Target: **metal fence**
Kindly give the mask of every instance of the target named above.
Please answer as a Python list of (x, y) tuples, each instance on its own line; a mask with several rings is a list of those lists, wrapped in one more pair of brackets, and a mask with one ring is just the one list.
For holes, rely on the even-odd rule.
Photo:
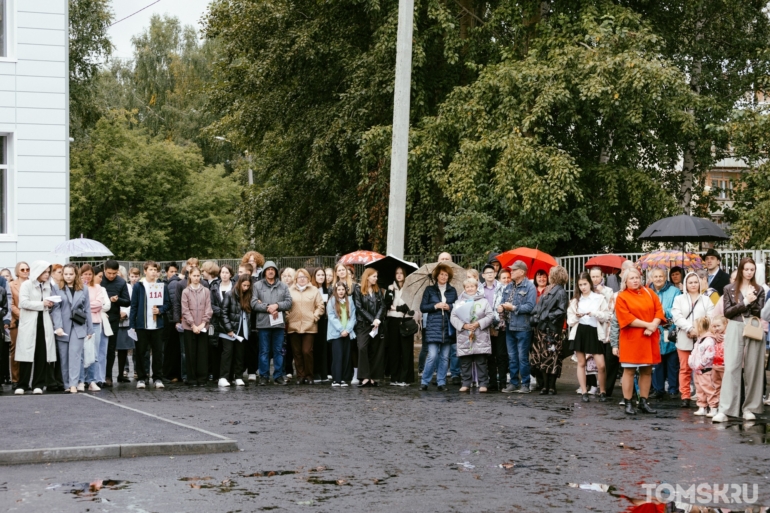
[[(741, 259), (748, 256), (754, 258), (758, 265), (757, 274), (757, 281), (764, 284), (770, 272), (770, 250), (719, 250), (722, 257), (721, 267), (728, 273), (738, 268)], [(333, 267), (342, 255), (321, 255), (311, 256), (266, 257), (266, 260), (273, 261), (279, 269), (290, 267), (296, 270), (300, 268)], [(576, 280), (580, 273), (586, 270), (585, 263), (597, 254), (556, 257), (557, 262), (566, 269), (570, 277), (570, 282), (567, 287), (568, 293), (573, 294)], [(462, 267), (473, 268), (480, 270), (487, 261), (487, 254), (457, 254), (452, 256), (453, 261)], [(436, 260), (436, 255), (406, 255), (404, 259), (421, 266)], [(220, 265), (228, 264), (236, 271), (241, 262), (240, 258), (233, 259), (212, 259)], [(180, 267), (184, 264), (184, 260), (158, 262), (162, 270), (161, 276), (165, 276), (165, 269), (168, 264), (174, 264)], [(144, 262), (134, 261), (119, 261), (127, 270), (134, 266), (141, 270)], [(616, 253), (635, 262), (646, 253)], [(360, 276), (363, 271), (364, 267), (360, 265), (355, 267), (356, 275)], [(102, 265), (104, 260), (88, 261), (91, 265)], [(86, 263), (82, 260), (79, 264)]]

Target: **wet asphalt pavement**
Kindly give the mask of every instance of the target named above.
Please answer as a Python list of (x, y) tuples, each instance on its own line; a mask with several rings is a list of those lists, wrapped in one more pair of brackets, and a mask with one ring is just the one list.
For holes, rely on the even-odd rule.
[[(758, 504), (770, 505), (770, 436), (767, 413), (753, 422), (716, 425), (671, 401), (657, 402), (658, 415), (627, 417), (619, 405), (619, 388), (610, 402), (581, 403), (574, 386), (574, 367), (567, 367), (557, 396), (460, 393), (455, 385), (447, 392), (420, 392), (415, 385), (407, 388), (332, 388), (327, 385), (249, 387), (238, 389), (168, 387), (164, 390), (136, 390), (132, 384), (98, 393), (99, 397), (236, 439), (241, 452), (181, 457), (157, 457), (1, 467), (0, 472), (0, 507), (2, 511), (34, 512), (119, 511), (171, 513), (175, 512), (326, 511), (628, 511), (633, 499), (646, 497), (641, 483), (721, 483), (758, 484)], [(90, 417), (87, 407), (70, 413), (83, 419), (80, 428), (84, 441), (99, 419)], [(601, 483), (613, 487), (607, 492), (571, 488), (570, 483)], [(40, 447), (55, 446), (55, 440), (41, 440)], [(36, 397), (26, 396), (17, 398), (32, 405)], [(132, 422), (146, 422), (139, 414)], [(6, 416), (0, 424), (13, 421)]]

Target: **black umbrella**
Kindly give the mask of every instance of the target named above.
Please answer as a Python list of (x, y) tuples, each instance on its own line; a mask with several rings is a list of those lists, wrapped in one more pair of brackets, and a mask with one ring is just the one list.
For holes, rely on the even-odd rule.
[(386, 257), (369, 263), (364, 266), (367, 268), (372, 268), (378, 271), (378, 280), (380, 287), (384, 288), (391, 284), (395, 281), (395, 274), (396, 268), (401, 267), (404, 271), (406, 277), (418, 269), (415, 263), (406, 261), (388, 254)]
[(686, 215), (681, 215), (662, 219), (657, 221), (651, 225), (643, 232), (639, 238), (641, 240), (682, 243), (689, 242), (707, 242), (721, 240), (726, 240), (730, 238), (717, 224), (710, 220), (702, 218)]

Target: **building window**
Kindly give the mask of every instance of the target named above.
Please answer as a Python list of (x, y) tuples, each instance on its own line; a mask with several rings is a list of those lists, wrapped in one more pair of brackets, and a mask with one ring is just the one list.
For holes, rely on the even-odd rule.
[(7, 233), (9, 209), (8, 208), (8, 175), (9, 171), (8, 160), (8, 151), (7, 136), (0, 136), (0, 233), (4, 234)]

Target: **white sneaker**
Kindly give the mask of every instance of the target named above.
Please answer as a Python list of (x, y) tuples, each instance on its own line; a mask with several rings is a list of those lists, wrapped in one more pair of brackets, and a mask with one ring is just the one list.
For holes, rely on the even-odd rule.
[(340, 387), (348, 387), (348, 384), (344, 382), (343, 381), (340, 385)]
[(399, 386), (397, 382), (393, 381), (392, 381), (388, 384), (391, 386)]
[(95, 382), (91, 382), (88, 389), (90, 391), (99, 391), (101, 390)]
[(580, 395), (582, 395), (582, 390), (579, 386), (576, 390), (576, 393)]
[(331, 375), (327, 375), (327, 380), (332, 380), (333, 378), (333, 376)]
[(715, 409), (710, 409), (710, 410), (706, 415), (706, 417), (711, 418), (712, 418), (717, 414), (717, 410)]
[(139, 389), (145, 389), (145, 382), (140, 380), (141, 381), (137, 381), (137, 385), (136, 388)]
[(743, 419), (749, 421), (754, 420), (756, 419), (755, 415), (751, 412), (747, 410), (744, 410)]
[(592, 386), (590, 390), (587, 393), (590, 395), (596, 395), (598, 392), (599, 391), (597, 387), (596, 386)]
[(334, 387), (340, 387), (341, 385), (340, 383), (334, 382), (333, 382), (331, 386)]
[(157, 380), (155, 382), (155, 387), (156, 389), (160, 389), (165, 388), (162, 382), (163, 381)]
[(23, 388), (17, 388), (14, 392), (15, 395), (24, 395), (24, 393), (25, 393)]
[(703, 416), (707, 415), (708, 411), (706, 408), (702, 407), (700, 407), (695, 413), (694, 411), (694, 415), (699, 416)]
[(770, 396), (768, 396), (768, 398), (764, 401), (764, 405), (770, 406)]
[(236, 386), (245, 386), (245, 382), (241, 379), (236, 379), (235, 382)]
[(43, 390), (39, 388), (35, 388), (33, 391), (33, 395), (39, 395), (43, 394)]
[(256, 381), (257, 379), (256, 374), (249, 374), (248, 377), (248, 381)]
[(356, 378), (355, 378), (351, 380), (350, 384), (353, 385), (357, 385), (359, 384), (359, 380)]
[(230, 387), (230, 384), (228, 380), (224, 378), (220, 378), (218, 382), (218, 386), (221, 387)]
[(726, 414), (719, 412), (721, 413), (717, 413), (712, 419), (712, 422), (717, 423), (725, 422), (728, 421), (728, 416), (727, 418)]
[(286, 374), (286, 379), (290, 380), (291, 378), (292, 380), (293, 376), (291, 373), (287, 373), (289, 374)]
[(77, 386), (77, 391), (79, 392), (83, 392), (85, 391), (85, 387), (84, 383), (79, 383)]

